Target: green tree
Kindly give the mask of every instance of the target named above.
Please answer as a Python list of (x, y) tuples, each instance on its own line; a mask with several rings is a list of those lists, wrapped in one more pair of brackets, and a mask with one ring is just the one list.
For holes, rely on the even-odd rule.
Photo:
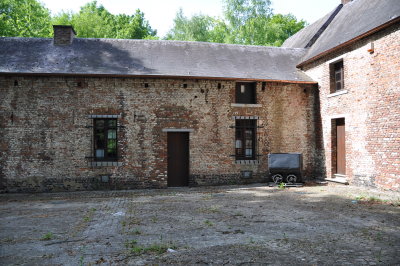
[(19, 37), (48, 37), (52, 35), (52, 29), (50, 13), (42, 4), (35, 0), (0, 0), (0, 36)]
[(115, 38), (134, 39), (155, 38), (157, 31), (152, 29), (148, 22), (144, 17), (144, 13), (137, 9), (134, 15), (127, 15), (123, 14), (113, 15), (101, 5), (97, 5), (97, 1), (93, 1), (83, 6), (78, 13), (62, 12), (53, 18), (53, 24), (62, 25), (73, 25), (78, 37), (87, 38)]
[(241, 27), (245, 26), (247, 22), (252, 20), (268, 18), (272, 15), (272, 10), (269, 5), (271, 4), (270, 0), (224, 0), (224, 12), (225, 18), (229, 24), (231, 28), (235, 29), (239, 29)]
[(174, 25), (172, 29), (171, 29), (163, 39), (172, 40), (195, 41), (225, 43), (227, 38), (229, 34), (229, 30), (226, 24), (223, 20), (200, 14), (195, 15), (190, 18), (185, 17), (181, 8), (177, 13), (174, 21)]
[(225, 0), (224, 9), (224, 19), (213, 18), (205, 15), (195, 15), (190, 18), (184, 16), (182, 10), (179, 10), (174, 21), (174, 26), (167, 34), (166, 39), (228, 43), (254, 45), (258, 45), (279, 46), (289, 37), (305, 26), (305, 21), (299, 21), (292, 15), (282, 15), (280, 14), (274, 15), (270, 6), (270, 0)]
[(276, 46), (281, 46), (284, 41), (288, 38), (296, 33), (307, 25), (306, 21), (302, 20), (298, 21), (294, 15), (290, 14), (284, 15), (280, 14), (276, 14), (271, 17), (268, 22), (266, 26), (266, 30), (264, 35), (266, 39), (265, 38), (265, 43), (269, 45)]
[(191, 17), (190, 19), (185, 17), (181, 8), (177, 13), (174, 20), (174, 24), (173, 28), (169, 31), (165, 37), (165, 39), (172, 40), (198, 41), (208, 42), (212, 41), (215, 37), (212, 32), (214, 28), (219, 22), (209, 16), (199, 14)]

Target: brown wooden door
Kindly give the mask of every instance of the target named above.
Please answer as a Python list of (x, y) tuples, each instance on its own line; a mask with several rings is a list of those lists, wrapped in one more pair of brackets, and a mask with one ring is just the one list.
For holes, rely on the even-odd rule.
[(173, 187), (188, 186), (189, 168), (189, 133), (185, 132), (168, 132), (168, 142), (167, 146), (168, 152), (168, 186)]
[(345, 175), (346, 173), (346, 161), (345, 140), (345, 123), (344, 119), (340, 119), (336, 120), (337, 140), (337, 169), (336, 173), (339, 174)]

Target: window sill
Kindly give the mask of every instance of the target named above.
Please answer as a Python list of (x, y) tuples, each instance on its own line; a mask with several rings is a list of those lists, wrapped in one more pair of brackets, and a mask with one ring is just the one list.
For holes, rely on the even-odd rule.
[(328, 98), (337, 96), (345, 94), (349, 93), (348, 92), (347, 90), (341, 90), (339, 91), (338, 91), (334, 93), (329, 94), (327, 97)]
[(260, 164), (260, 161), (258, 160), (235, 160), (235, 164), (246, 165), (256, 165)]
[(123, 164), (122, 162), (112, 161), (96, 161), (98, 162), (94, 161), (96, 162), (91, 162), (88, 164), (92, 167), (109, 167), (122, 166)]
[(252, 108), (257, 107), (262, 107), (262, 105), (260, 104), (249, 104), (235, 103), (231, 103), (231, 107), (248, 107)]

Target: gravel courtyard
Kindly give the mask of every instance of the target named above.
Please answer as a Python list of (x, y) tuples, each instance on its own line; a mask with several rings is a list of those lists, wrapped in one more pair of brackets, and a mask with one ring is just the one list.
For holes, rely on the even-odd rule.
[(113, 191), (30, 194), (1, 194), (0, 239), (0, 265), (116, 265), (215, 264), (328, 265), (400, 265), (400, 194), (367, 190), (362, 188), (341, 185), (315, 186), (282, 189), (257, 183), (257, 185), (190, 188), (178, 188), (159, 190)]

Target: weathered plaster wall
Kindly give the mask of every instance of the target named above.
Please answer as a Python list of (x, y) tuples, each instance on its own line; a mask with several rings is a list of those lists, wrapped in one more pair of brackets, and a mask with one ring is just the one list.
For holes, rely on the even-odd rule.
[[(207, 185), (266, 181), (267, 165), (267, 153), (272, 152), (300, 152), (304, 154), (304, 168), (307, 179), (321, 174), (319, 169), (321, 147), (315, 134), (319, 124), (316, 100), (318, 89), (310, 85), (267, 83), (264, 91), (261, 83), (257, 83), (257, 97), (258, 107), (233, 107), (235, 82), (231, 81), (163, 79), (106, 78), (0, 76), (0, 176), (2, 191), (45, 191), (107, 189), (123, 189), (167, 186), (167, 132), (162, 132), (162, 128), (188, 128), (194, 130), (190, 134), (190, 185)], [(88, 157), (92, 156), (93, 121), (88, 115), (119, 115), (118, 146), (121, 166), (92, 166)], [(259, 116), (258, 143), (259, 163), (242, 165), (235, 163), (234, 150), (234, 116)], [(244, 170), (253, 170), (253, 179), (243, 179), (239, 173)], [(103, 175), (110, 175), (109, 182), (100, 182)]]
[[(346, 176), (351, 183), (376, 187), (386, 189), (400, 190), (400, 38), (399, 23), (387, 29), (356, 43), (350, 47), (343, 49), (321, 59), (305, 67), (304, 71), (311, 77), (319, 83), (320, 89), (321, 111), (323, 126), (323, 138), (325, 151), (327, 176), (332, 177), (334, 170), (332, 158), (331, 120), (344, 116), (346, 125)], [(329, 64), (342, 58), (344, 63), (344, 89), (347, 93), (331, 97), (329, 86)], [(374, 53), (367, 52), (371, 47), (371, 41), (374, 45)]]

